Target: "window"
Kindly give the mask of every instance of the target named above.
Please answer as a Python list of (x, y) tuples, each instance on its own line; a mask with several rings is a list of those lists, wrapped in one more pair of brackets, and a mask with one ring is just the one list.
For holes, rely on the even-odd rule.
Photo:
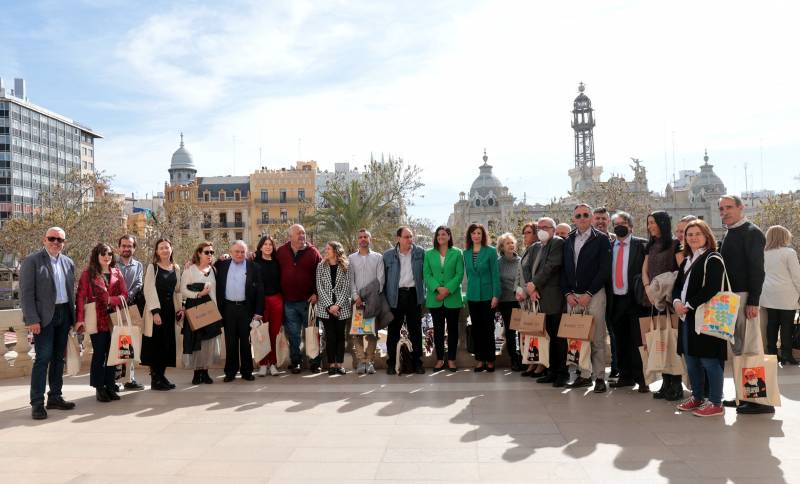
[(475, 205), (476, 207), (480, 207), (481, 204), (479, 199), (476, 199), (475, 201)]
[(224, 226), (226, 223), (227, 225), (227, 214), (225, 213), (220, 213), (219, 216), (219, 223)]
[(494, 199), (490, 198), (488, 200), (488, 204), (489, 206), (493, 206), (494, 204)]
[(281, 209), (280, 213), (280, 217), (281, 223), (286, 223), (288, 220), (288, 214), (287, 210), (283, 209)]
[(243, 233), (241, 232), (235, 232), (235, 240), (243, 240)]
[(287, 193), (286, 189), (281, 189), (280, 192), (280, 203), (287, 203)]
[(234, 215), (234, 221), (237, 226), (241, 226), (242, 222), (242, 216), (241, 212), (235, 212)]
[(269, 218), (268, 211), (264, 210), (261, 213), (261, 224), (268, 224), (269, 222)]
[(305, 190), (303, 189), (298, 189), (298, 201), (305, 201)]
[(206, 240), (210, 240), (211, 238), (211, 233), (209, 232), (204, 232), (204, 239)]
[(234, 200), (236, 201), (240, 201), (241, 199), (241, 193), (238, 191), (237, 190), (234, 194)]
[(209, 202), (210, 200), (210, 193), (208, 192), (204, 192), (204, 200), (205, 202)]
[(261, 202), (263, 203), (267, 203), (268, 201), (268, 190), (266, 189), (261, 189)]

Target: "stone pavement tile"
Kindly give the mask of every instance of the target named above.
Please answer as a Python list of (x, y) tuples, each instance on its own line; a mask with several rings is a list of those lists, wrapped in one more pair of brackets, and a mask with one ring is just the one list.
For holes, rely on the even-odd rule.
[(540, 423), (553, 423), (554, 421), (550, 415), (544, 411), (536, 409), (530, 409), (524, 412), (505, 413), (507, 412), (483, 413), (472, 416), (464, 416), (460, 415), (453, 417), (452, 421), (456, 423), (471, 423), (477, 425), (489, 424)]
[(477, 440), (477, 444), (479, 448), (488, 447), (499, 447), (503, 448), (524, 447), (538, 448), (539, 447), (560, 447), (565, 445), (569, 442), (560, 434), (531, 434), (509, 435), (491, 435)]
[(535, 462), (555, 463), (574, 462), (574, 458), (568, 455), (564, 451), (564, 447), (559, 445), (551, 447), (542, 446), (538, 447), (478, 447), (478, 463), (496, 463), (511, 464)]
[(566, 479), (573, 479), (587, 481), (590, 477), (582, 468), (571, 463), (559, 462), (519, 462), (512, 465), (505, 463), (479, 463), (479, 469), (481, 482), (488, 481), (503, 481), (536, 482), (547, 479), (559, 480)]
[(687, 459), (686, 463), (693, 469), (698, 477), (709, 478), (726, 478), (738, 481), (739, 478), (751, 478), (755, 479), (768, 478), (786, 478), (788, 483), (797, 479), (800, 471), (800, 459), (788, 460), (781, 461), (775, 458), (752, 458), (746, 454), (736, 456), (730, 456), (726, 459), (703, 459), (700, 455), (693, 459)]
[(363, 463), (376, 463), (381, 462), (385, 452), (385, 447), (370, 447), (366, 446), (362, 447), (338, 448), (310, 447), (303, 445), (298, 445), (298, 448), (292, 449), (291, 454), (283, 461), (288, 462), (319, 463), (330, 463), (346, 462)]
[(592, 481), (597, 477), (608, 482), (623, 482), (628, 481), (651, 482), (657, 482), (661, 480), (667, 480), (671, 482), (680, 482), (684, 479), (697, 477), (695, 470), (684, 462), (676, 461), (663, 461), (645, 460), (639, 461), (627, 460), (622, 462), (610, 461), (581, 461), (572, 467), (580, 467), (589, 476)]
[(273, 479), (279, 480), (283, 480), (287, 482), (309, 480), (339, 481), (344, 482), (348, 480), (370, 480), (375, 478), (379, 463), (346, 462), (334, 463), (326, 463), (323, 465), (312, 465), (302, 462), (287, 462), (279, 467), (276, 471)]
[(68, 470), (50, 473), (37, 471), (33, 472), (25, 471), (18, 474), (12, 474), (11, 469), (3, 468), (4, 482), (19, 484), (57, 484), (74, 482), (79, 476), (81, 472)]
[(557, 427), (567, 441), (578, 441), (573, 445), (592, 445), (595, 443), (607, 443), (617, 445), (646, 445), (658, 442), (654, 434), (637, 428), (632, 426), (625, 426), (613, 421), (606, 421), (602, 423), (558, 423)]
[(460, 447), (456, 448), (442, 447), (426, 449), (400, 448), (387, 449), (382, 457), (382, 461), (386, 463), (468, 463), (473, 464), (478, 462), (478, 449), (474, 447)]
[(216, 477), (221, 480), (231, 478), (244, 478), (267, 479), (271, 478), (282, 464), (257, 461), (246, 461), (232, 462), (225, 460), (195, 459), (197, 460), (188, 461), (184, 467), (178, 471), (178, 475), (189, 477)]
[(448, 480), (467, 482), (473, 481), (476, 482), (480, 480), (479, 473), (479, 464), (475, 462), (469, 463), (453, 463), (433, 462), (413, 463), (409, 462), (399, 463), (391, 463), (385, 462), (380, 464), (376, 475), (382, 479), (406, 479), (413, 482), (420, 480), (427, 480), (431, 481)]
[[(167, 476), (151, 475), (136, 476), (136, 479), (149, 484), (218, 484), (222, 482), (220, 477), (216, 476), (210, 477), (181, 476), (179, 475)], [(106, 484), (120, 482), (120, 472), (110, 472), (103, 474), (83, 474), (70, 481), (70, 484)], [(269, 482), (268, 478), (228, 478), (223, 481), (227, 484), (265, 484)]]

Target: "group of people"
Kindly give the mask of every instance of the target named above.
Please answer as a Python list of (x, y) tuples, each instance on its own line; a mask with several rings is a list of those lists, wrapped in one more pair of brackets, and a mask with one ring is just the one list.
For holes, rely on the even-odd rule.
[[(771, 226), (766, 234), (745, 218), (742, 200), (729, 194), (719, 199), (719, 211), (727, 232), (719, 244), (707, 223), (692, 216), (682, 217), (673, 230), (671, 216), (661, 210), (648, 214), (646, 238), (635, 237), (632, 215), (579, 204), (573, 209), (573, 226), (545, 217), (522, 227), (522, 251), (513, 233), (504, 233), (491, 247), (486, 228), (474, 222), (467, 229), (463, 250), (458, 248), (449, 227), (436, 228), (432, 248), (425, 250), (414, 243), (414, 232), (406, 225), (397, 229), (395, 246), (381, 254), (372, 250), (371, 232), (363, 228), (357, 235), (358, 250), (348, 256), (340, 242), (328, 241), (322, 252), (307, 242), (305, 228), (296, 224), (288, 230), (288, 241), (279, 246), (271, 236), (262, 236), (252, 254), (243, 241), (235, 241), (220, 258), (211, 242), (200, 242), (184, 267), (175, 263), (170, 239), (159, 239), (147, 267), (133, 257), (137, 240), (128, 234), (119, 239), (116, 250), (101, 242), (94, 249), (74, 291), (74, 262), (62, 252), (67, 234), (57, 226), (46, 231), (43, 249), (24, 259), (20, 279), (23, 319), (35, 336), (36, 356), (32, 372), (30, 397), (33, 419), (47, 418), (46, 409), (74, 409), (61, 393), (65, 346), (70, 327), (81, 333), (93, 302), (97, 330), (90, 337), (94, 349), (89, 380), (99, 402), (118, 401), (118, 368), (106, 364), (111, 346), (112, 313), (126, 304), (142, 313), (145, 328), (141, 348), (141, 364), (150, 368), (152, 390), (168, 391), (176, 386), (166, 378), (166, 369), (177, 365), (176, 330), (182, 333), (184, 364), (194, 369), (193, 385), (214, 383), (208, 372), (224, 329), (224, 382), (279, 374), (276, 350), (281, 331), (289, 342), (288, 371), (297, 375), (305, 365), (311, 373), (320, 373), (322, 352), (304, 357), (301, 347), (308, 325), (323, 326), (328, 374), (345, 374), (344, 353), (349, 339), (352, 343), (357, 374), (374, 374), (378, 329), (387, 328), (387, 374), (396, 374), (398, 342), (406, 336), (411, 343), (410, 369), (424, 375), (421, 318), (425, 306), (433, 316), (435, 359), (433, 371), (456, 371), (460, 311), (467, 305), (470, 322), (470, 346), (475, 358), (474, 372), (495, 372), (495, 312), (499, 312), (505, 325), (505, 339), (512, 370), (555, 387), (592, 388), (595, 393), (606, 392), (606, 343), (611, 338), (611, 388), (635, 387), (648, 394), (640, 351), (640, 316), (676, 313), (680, 322), (675, 352), (683, 357), (691, 383), (692, 396), (685, 400), (681, 374), (663, 374), (663, 384), (653, 397), (682, 402), (677, 408), (702, 416), (722, 415), (725, 405), (737, 405), (721, 398), (727, 342), (693, 331), (694, 311), (721, 290), (723, 271), (744, 302), (736, 326), (735, 354), (741, 354), (747, 320), (757, 317), (760, 305), (768, 309), (766, 351), (775, 354), (779, 335), (782, 362), (793, 364), (791, 335), (800, 296), (800, 264), (790, 244), (792, 235), (782, 226)], [(508, 327), (514, 308), (535, 306), (543, 314), (549, 341), (549, 365), (524, 365), (520, 334)], [(595, 324), (589, 338), (591, 373), (576, 367), (573, 381), (567, 364), (568, 340), (558, 337), (562, 314), (577, 311), (592, 315)], [(272, 350), (254, 366), (249, 332), (266, 321)], [(212, 302), (222, 319), (195, 329), (184, 321), (188, 310)], [(357, 310), (363, 318), (374, 318), (373, 333), (350, 335), (351, 318)], [(772, 407), (744, 402), (737, 407), (739, 413), (773, 413)], [(140, 390), (132, 363), (121, 367), (126, 377), (125, 389)], [(45, 383), (49, 377), (50, 389), (45, 406)]]

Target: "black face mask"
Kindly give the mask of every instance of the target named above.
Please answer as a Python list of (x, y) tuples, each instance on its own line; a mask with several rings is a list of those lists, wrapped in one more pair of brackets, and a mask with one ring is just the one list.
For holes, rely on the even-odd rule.
[(620, 225), (618, 225), (614, 227), (614, 232), (618, 238), (624, 238), (628, 236), (629, 232), (629, 231), (628, 227)]

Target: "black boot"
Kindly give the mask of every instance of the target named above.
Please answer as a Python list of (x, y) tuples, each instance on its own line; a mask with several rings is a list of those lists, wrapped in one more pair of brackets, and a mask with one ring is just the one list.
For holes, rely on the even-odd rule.
[(102, 403), (110, 402), (111, 398), (108, 393), (106, 389), (107, 388), (102, 387), (100, 388), (96, 388), (96, 398), (98, 402), (104, 402)]
[(213, 384), (213, 380), (210, 376), (207, 369), (201, 371), (201, 377), (202, 383), (207, 384)]
[(203, 383), (202, 372), (202, 370), (194, 370), (193, 378), (191, 383), (194, 385), (198, 385)]
[(653, 395), (653, 399), (665, 399), (665, 395), (666, 391), (670, 388), (672, 380), (672, 375), (666, 374), (661, 375), (663, 379), (662, 381), (662, 385), (659, 390), (656, 391)]
[(668, 401), (676, 401), (683, 400), (684, 394), (682, 383), (682, 375), (671, 375), (671, 385), (667, 390), (665, 394), (665, 399)]

